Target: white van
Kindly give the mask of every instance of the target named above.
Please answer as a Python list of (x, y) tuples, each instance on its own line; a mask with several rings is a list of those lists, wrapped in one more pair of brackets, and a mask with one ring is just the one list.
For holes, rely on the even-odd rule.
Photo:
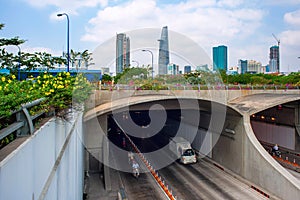
[(181, 137), (174, 137), (169, 139), (169, 148), (175, 155), (177, 159), (179, 159), (180, 162), (184, 164), (192, 163), (196, 163), (197, 161), (196, 155), (194, 151), (191, 147), (191, 146), (190, 142), (185, 139)]

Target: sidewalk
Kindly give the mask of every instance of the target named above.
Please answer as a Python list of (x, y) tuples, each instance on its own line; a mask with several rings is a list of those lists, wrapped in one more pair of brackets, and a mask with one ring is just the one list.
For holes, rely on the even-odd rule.
[(118, 174), (119, 172), (111, 168), (110, 172), (112, 188), (111, 191), (106, 191), (104, 185), (104, 178), (102, 173), (90, 173), (89, 176), (86, 181), (87, 186), (86, 190), (87, 196), (86, 200), (115, 200), (118, 198), (119, 184)]

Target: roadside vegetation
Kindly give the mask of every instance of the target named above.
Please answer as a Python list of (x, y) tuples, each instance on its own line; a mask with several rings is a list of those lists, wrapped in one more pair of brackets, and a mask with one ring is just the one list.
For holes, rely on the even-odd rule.
[[(92, 93), (93, 86), (86, 78), (84, 74), (78, 73), (60, 72), (55, 75), (49, 73), (48, 69), (54, 68), (54, 64), (62, 64), (66, 65), (67, 57), (55, 57), (48, 53), (44, 52), (27, 53), (21, 52), (19, 46), (26, 41), (15, 37), (13, 38), (0, 38), (0, 69), (5, 69), (9, 71), (9, 73), (0, 73), (0, 130), (15, 122), (15, 113), (22, 109), (22, 105), (32, 102), (38, 99), (44, 100), (38, 105), (29, 110), (31, 116), (35, 115), (40, 112), (48, 113), (52, 113), (57, 116), (62, 117), (69, 108), (79, 108)], [(83, 53), (71, 51), (72, 55), (71, 64), (73, 66), (75, 58), (79, 55), (81, 56), (83, 64), (87, 67), (89, 61), (91, 61), (91, 54), (86, 50), (82, 52)], [(26, 79), (22, 80), (19, 75), (19, 71), (25, 72), (34, 69), (38, 69), (39, 67), (44, 68), (38, 76), (34, 77), (29, 75)], [(0, 140), (0, 147), (2, 147), (14, 140), (17, 134), (13, 133)], [(18, 53), (11, 53), (7, 51), (7, 46), (15, 46), (19, 49)], [(0, 24), (0, 31), (4, 26), (4, 24)]]
[(286, 89), (299, 88), (300, 84), (300, 72), (293, 72), (288, 75), (276, 74), (242, 74), (230, 75), (226, 74), (226, 72), (222, 70), (216, 73), (205, 71), (195, 71), (191, 73), (186, 74), (170, 75), (163, 75), (155, 76), (153, 80), (151, 76), (151, 68), (139, 68), (133, 67), (131, 68), (127, 68), (121, 73), (114, 77), (107, 75), (103, 76), (102, 84), (111, 86), (112, 84), (117, 85), (117, 84), (121, 85), (136, 86), (137, 89), (141, 89), (160, 90), (169, 89), (170, 87), (179, 89), (184, 87), (191, 87), (195, 89), (203, 88), (206, 89), (211, 86), (215, 86), (221, 88), (227, 87), (230, 88), (244, 88), (265, 89), (269, 88), (278, 89)]

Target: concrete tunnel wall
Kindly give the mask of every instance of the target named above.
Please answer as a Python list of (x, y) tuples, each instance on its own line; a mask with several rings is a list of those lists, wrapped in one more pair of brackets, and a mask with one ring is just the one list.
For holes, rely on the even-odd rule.
[[(226, 115), (225, 128), (229, 122), (236, 134), (230, 134), (223, 131), (221, 134), (219, 139), (213, 149), (212, 155), (212, 159), (237, 174), (266, 190), (265, 192), (270, 195), (274, 195), (282, 199), (289, 200), (294, 200), (296, 196), (300, 197), (300, 181), (293, 176), (267, 153), (257, 139), (252, 129), (250, 122), (250, 116), (248, 115), (241, 116), (235, 115)], [(233, 120), (237, 123), (232, 124)]]
[[(223, 131), (212, 151), (212, 159), (227, 168), (257, 185), (265, 189), (268, 194), (273, 194), (282, 199), (291, 200), (300, 195), (300, 181), (290, 174), (265, 151), (256, 138), (253, 132), (250, 122), (250, 115), (246, 114), (242, 115), (237, 110), (237, 114), (231, 115), (227, 114), (224, 127), (231, 126), (229, 127), (235, 131), (235, 134), (230, 134)], [(96, 142), (97, 138), (91, 139), (98, 144), (89, 145), (94, 152), (98, 152), (100, 157), (101, 155), (102, 147), (101, 142)], [(106, 123), (106, 114), (104, 114), (99, 121), (101, 123)], [(92, 130), (86, 129), (91, 134), (95, 134)], [(141, 101), (137, 102), (141, 104)], [(235, 124), (231, 123), (235, 121)], [(90, 139), (86, 138), (90, 141)]]
[(244, 144), (244, 148), (243, 152), (244, 156), (243, 163), (244, 161), (244, 170), (241, 175), (252, 182), (266, 189), (282, 199), (289, 200), (294, 200), (295, 198), (300, 196), (300, 181), (292, 175), (274, 159), (271, 156), (261, 145), (255, 136), (250, 123), (250, 115), (244, 115), (244, 125), (243, 123), (245, 135)]
[(243, 159), (244, 159), (243, 152), (243, 147), (245, 138), (245, 134), (243, 126), (243, 120), (242, 116), (238, 115), (227, 115), (225, 120), (224, 130), (230, 124), (230, 130), (234, 130), (235, 134), (227, 133), (223, 130), (217, 139), (215, 135), (215, 137), (217, 140), (215, 145), (212, 150), (212, 159), (217, 162), (234, 172), (242, 176), (244, 166), (242, 165), (244, 164)]

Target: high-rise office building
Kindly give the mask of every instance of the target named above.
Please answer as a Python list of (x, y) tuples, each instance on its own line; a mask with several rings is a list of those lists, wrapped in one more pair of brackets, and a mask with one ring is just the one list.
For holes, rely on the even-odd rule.
[(123, 72), (124, 68), (126, 68), (130, 66), (130, 41), (129, 37), (125, 36), (127, 35), (123, 33), (118, 33), (116, 39), (116, 74), (121, 73)]
[(227, 65), (228, 61), (227, 54), (227, 46), (221, 45), (222, 46), (214, 47), (213, 48), (213, 69), (214, 71), (218, 71), (218, 70), (222, 69), (227, 71)]
[(169, 63), (169, 55), (168, 34), (168, 30), (167, 26), (165, 26), (162, 28), (161, 37), (158, 41), (159, 41), (159, 61), (158, 59), (159, 67), (158, 65), (159, 74), (167, 74), (167, 67)]
[(280, 72), (280, 68), (279, 51), (279, 46), (272, 46), (271, 48), (270, 46), (269, 63), (269, 68), (270, 72), (278, 73)]
[(178, 65), (171, 63), (169, 64), (168, 65), (167, 70), (167, 74), (172, 75), (178, 75), (179, 73), (179, 65)]
[(240, 59), (238, 63), (238, 69), (239, 67), (238, 72), (238, 73), (243, 74), (245, 74), (247, 71), (247, 60), (242, 60)]
[(184, 74), (185, 74), (191, 73), (191, 66), (187, 65), (188, 66), (184, 66)]

